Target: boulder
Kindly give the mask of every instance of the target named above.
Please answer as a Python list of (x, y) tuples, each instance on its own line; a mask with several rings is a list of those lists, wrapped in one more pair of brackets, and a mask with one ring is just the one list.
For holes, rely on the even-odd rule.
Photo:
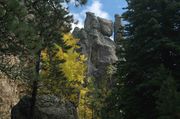
[[(35, 119), (77, 119), (77, 113), (76, 109), (73, 104), (67, 101), (68, 102), (61, 101), (58, 97), (51, 95), (40, 95), (42, 96), (37, 96), (37, 99), (35, 109)], [(11, 119), (28, 119), (30, 110), (31, 102), (31, 98), (28, 96), (24, 96), (19, 102), (17, 105), (13, 107), (11, 114)]]
[(100, 25), (98, 20), (94, 13), (88, 12), (86, 14), (85, 24), (84, 22), (84, 27), (86, 31), (89, 31), (93, 29), (98, 29), (96, 30), (100, 29)]
[(87, 32), (91, 31), (92, 30), (96, 30), (100, 32), (105, 36), (109, 36), (108, 37), (112, 36), (113, 30), (113, 22), (111, 20), (103, 19), (105, 18), (96, 17), (94, 13), (88, 12), (86, 14), (85, 24), (84, 22), (84, 28), (86, 31)]
[(104, 36), (108, 36), (108, 37), (112, 36), (113, 30), (113, 22), (110, 20), (105, 19), (103, 18), (97, 17), (100, 24), (100, 28), (101, 32)]

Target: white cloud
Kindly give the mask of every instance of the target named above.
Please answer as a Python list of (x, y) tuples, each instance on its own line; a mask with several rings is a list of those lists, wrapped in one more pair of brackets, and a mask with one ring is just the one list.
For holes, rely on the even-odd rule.
[(91, 6), (87, 7), (86, 11), (85, 9), (86, 13), (88, 11), (95, 13), (98, 17), (99, 16), (103, 18), (107, 18), (106, 19), (110, 18), (109, 14), (107, 12), (103, 11), (102, 7), (103, 9), (103, 4), (98, 0), (94, 0)]
[(72, 26), (73, 30), (75, 27), (83, 28), (84, 24), (83, 25), (84, 21), (84, 20), (81, 14), (76, 13), (72, 13), (74, 17), (76, 23), (76, 21), (78, 21), (77, 24), (74, 24), (73, 22)]
[(85, 16), (86, 16), (86, 12), (92, 12), (96, 14), (94, 15), (104, 18), (109, 19), (110, 17), (108, 13), (103, 10), (103, 4), (98, 0), (93, 0), (93, 2), (90, 6), (86, 6), (84, 10), (83, 10), (79, 13), (72, 13), (74, 17), (74, 19), (78, 21), (78, 24), (72, 24), (72, 28), (74, 29), (76, 27), (83, 28), (84, 24)]

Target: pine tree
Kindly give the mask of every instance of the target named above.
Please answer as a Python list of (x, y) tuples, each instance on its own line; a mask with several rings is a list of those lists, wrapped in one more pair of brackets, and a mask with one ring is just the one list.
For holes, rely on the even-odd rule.
[(178, 99), (179, 97), (176, 86), (176, 84), (172, 77), (170, 76), (168, 76), (166, 80), (164, 80), (160, 89), (158, 93), (157, 108), (159, 112), (159, 114), (158, 119), (178, 119), (179, 117), (179, 115), (178, 115), (180, 111), (179, 99)]
[(34, 1), (30, 0), (26, 0), (25, 2), (24, 0), (24, 5), (25, 5), (28, 11), (28, 15), (32, 15), (30, 17), (32, 18), (28, 19), (28, 23), (33, 27), (35, 31), (36, 29), (35, 36), (37, 36), (36, 41), (30, 40), (32, 41), (28, 43), (33, 46), (31, 46), (31, 52), (33, 52), (33, 54), (35, 65), (35, 74), (32, 87), (32, 101), (31, 110), (30, 114), (32, 119), (34, 118), (34, 111), (36, 99), (37, 92), (38, 86), (38, 82), (40, 78), (40, 73), (39, 75), (42, 50), (47, 48), (49, 52), (50, 57), (51, 56), (52, 50), (54, 44), (60, 45), (62, 46), (63, 45), (63, 41), (61, 40), (62, 36), (61, 37), (62, 33), (67, 32), (70, 30), (70, 24), (72, 21), (72, 20), (71, 16), (68, 15), (68, 11), (64, 8), (63, 7), (58, 0), (54, 0), (50, 1), (46, 0), (38, 0)]
[[(114, 118), (119, 115), (123, 115), (122, 119), (155, 119), (159, 117), (159, 113), (157, 109), (157, 100), (159, 99), (155, 94), (160, 90), (162, 83), (168, 78), (161, 75), (157, 75), (162, 69), (158, 67), (164, 66), (165, 70), (169, 71), (174, 80), (177, 87), (177, 92), (180, 92), (179, 87), (180, 83), (178, 79), (180, 78), (180, 61), (180, 43), (178, 39), (180, 38), (180, 21), (179, 19), (180, 15), (179, 11), (180, 7), (180, 2), (177, 0), (160, 0), (156, 1), (148, 0), (127, 0), (128, 4), (127, 11), (123, 15), (124, 19), (129, 23), (124, 27), (127, 32), (127, 36), (125, 38), (127, 42), (125, 49), (125, 56), (126, 62), (122, 64), (118, 65), (118, 84), (112, 94), (112, 98), (114, 98), (115, 102), (111, 103), (116, 111), (110, 111), (115, 114)], [(161, 99), (165, 97), (164, 95)]]

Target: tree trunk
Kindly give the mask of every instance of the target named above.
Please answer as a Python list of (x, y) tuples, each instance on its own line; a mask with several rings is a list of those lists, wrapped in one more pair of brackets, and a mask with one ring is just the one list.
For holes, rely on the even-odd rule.
[(37, 94), (38, 87), (39, 75), (40, 68), (41, 56), (41, 50), (40, 50), (37, 55), (37, 57), (35, 69), (35, 76), (32, 87), (32, 92), (31, 103), (31, 107), (30, 112), (29, 119), (34, 119), (35, 113), (35, 106)]
[(92, 119), (94, 119), (94, 110), (92, 106)]

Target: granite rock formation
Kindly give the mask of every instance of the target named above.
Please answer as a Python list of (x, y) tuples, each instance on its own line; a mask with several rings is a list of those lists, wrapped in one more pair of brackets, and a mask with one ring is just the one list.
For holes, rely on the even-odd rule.
[[(55, 96), (51, 95), (42, 95), (37, 97), (37, 100), (35, 108), (35, 119), (75, 119), (79, 118), (77, 116), (76, 108), (73, 105), (73, 104), (67, 101), (68, 102), (64, 102), (60, 100), (60, 99)], [(28, 96), (24, 96), (19, 102), (17, 105), (13, 107), (11, 114), (11, 119), (27, 119), (31, 116), (29, 115), (31, 103), (31, 98)]]
[(121, 21), (121, 16), (117, 14), (115, 14), (115, 18), (114, 27), (114, 41), (116, 44), (116, 45), (120, 44), (118, 43), (121, 42), (122, 38), (123, 28)]
[(75, 28), (73, 34), (74, 36), (80, 39), (79, 45), (81, 46), (81, 52), (87, 56), (88, 60), (87, 62), (88, 66), (88, 75), (95, 78), (96, 79), (103, 79), (103, 77), (104, 75), (105, 77), (107, 65), (108, 66), (116, 62), (117, 60), (116, 54), (115, 51), (116, 45), (114, 41), (110, 38), (112, 36), (113, 32), (113, 22), (109, 20), (108, 20), (95, 16), (95, 14), (90, 12), (87, 12), (85, 21), (84, 28), (80, 29), (79, 28)]

